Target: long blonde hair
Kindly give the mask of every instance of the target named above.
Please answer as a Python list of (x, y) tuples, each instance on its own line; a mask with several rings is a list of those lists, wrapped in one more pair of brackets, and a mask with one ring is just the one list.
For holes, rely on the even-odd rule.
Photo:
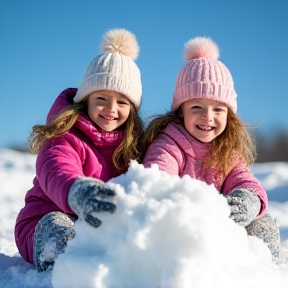
[[(80, 114), (86, 114), (87, 106), (86, 102), (87, 98), (76, 104), (70, 104), (67, 108), (63, 110), (50, 122), (44, 125), (38, 124), (33, 126), (30, 134), (28, 138), (30, 151), (33, 153), (38, 153), (46, 140), (52, 139), (69, 131), (73, 126), (77, 120)], [(122, 171), (128, 170), (127, 169), (131, 159), (139, 160), (140, 155), (139, 146), (140, 139), (143, 133), (143, 123), (134, 105), (131, 102), (129, 115), (124, 125), (124, 133), (123, 140), (113, 153), (112, 157), (113, 163), (118, 171)]]
[[(232, 162), (235, 156), (239, 158), (242, 163), (247, 167), (250, 167), (255, 160), (256, 154), (255, 143), (251, 133), (248, 130), (248, 125), (243, 122), (239, 117), (228, 108), (227, 123), (225, 130), (217, 137), (212, 142), (212, 148), (211, 152), (204, 160), (204, 167), (209, 167), (217, 170), (225, 177), (230, 171)], [(169, 112), (163, 115), (159, 115), (153, 118), (148, 125), (143, 136), (141, 150), (142, 151), (141, 158), (142, 163), (148, 148), (164, 130), (170, 122), (184, 125), (183, 119), (179, 114), (181, 108), (174, 112)]]

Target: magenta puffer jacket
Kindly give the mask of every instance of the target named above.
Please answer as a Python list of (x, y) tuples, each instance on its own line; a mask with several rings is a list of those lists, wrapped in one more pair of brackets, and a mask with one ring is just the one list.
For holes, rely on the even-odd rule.
[[(84, 115), (80, 115), (74, 126), (66, 133), (51, 140), (47, 141), (39, 153), (36, 162), (36, 176), (33, 182), (33, 186), (27, 193), (25, 199), (25, 205), (20, 212), (16, 221), (15, 232), (15, 241), (21, 255), (27, 262), (33, 263), (33, 253), (34, 233), (36, 225), (41, 218), (48, 213), (54, 211), (61, 211), (68, 214), (76, 216), (74, 212), (69, 207), (67, 198), (69, 189), (73, 182), (80, 176), (88, 176), (97, 178), (105, 182), (121, 174), (116, 169), (112, 161), (112, 154), (122, 141), (123, 135), (123, 131), (104, 132), (98, 130), (88, 118)], [(58, 97), (54, 103), (47, 117), (48, 122), (64, 108), (68, 105), (67, 99), (73, 99), (78, 89), (70, 88), (63, 91)]]
[(261, 198), (262, 206), (259, 215), (261, 215), (266, 211), (268, 204), (267, 194), (261, 186), (260, 182), (255, 178), (253, 176), (247, 167), (244, 167), (239, 160), (235, 159), (231, 166), (231, 170), (226, 178), (221, 177), (217, 171), (207, 168), (203, 169), (202, 167), (204, 158), (211, 153), (212, 143), (202, 143), (189, 134), (183, 125), (172, 123), (170, 123), (164, 131), (149, 147), (143, 161), (144, 167), (149, 167), (153, 164), (158, 164), (160, 170), (165, 171), (170, 174), (182, 176), (187, 175), (205, 182), (208, 184), (213, 184), (218, 191), (224, 195), (238, 188), (244, 188), (254, 192)]

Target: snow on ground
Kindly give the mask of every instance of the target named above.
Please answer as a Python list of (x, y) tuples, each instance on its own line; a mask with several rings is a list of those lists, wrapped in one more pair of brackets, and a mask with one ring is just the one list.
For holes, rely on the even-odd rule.
[(95, 230), (80, 221), (76, 221), (76, 237), (68, 243), (65, 253), (59, 256), (52, 272), (37, 273), (30, 264), (26, 263), (19, 255), (14, 242), (13, 230), (16, 217), (23, 204), (26, 191), (31, 188), (34, 175), (35, 156), (6, 149), (0, 149), (0, 283), (0, 288), (15, 287), (44, 288), (58, 287), (137, 288), (165, 288), (224, 288), (251, 287), (288, 288), (288, 195), (288, 163), (278, 162), (253, 165), (252, 171), (266, 189), (270, 202), (268, 212), (276, 218), (280, 226), (281, 238), (281, 252), (279, 264), (272, 263), (268, 249), (263, 242), (254, 237), (247, 237), (244, 228), (238, 226), (228, 217), (229, 211), (224, 197), (218, 194), (214, 187), (188, 177), (181, 180), (176, 176), (169, 176), (155, 168), (145, 169), (134, 161), (127, 173), (110, 181), (111, 185), (117, 190), (117, 209), (114, 215), (101, 213), (102, 226)]

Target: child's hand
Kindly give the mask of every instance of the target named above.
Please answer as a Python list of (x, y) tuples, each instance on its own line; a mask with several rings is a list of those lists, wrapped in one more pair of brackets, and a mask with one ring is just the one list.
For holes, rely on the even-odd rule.
[(230, 218), (240, 225), (245, 227), (251, 223), (256, 217), (259, 213), (261, 207), (261, 203), (259, 197), (255, 193), (245, 189), (239, 189), (233, 191), (227, 195), (227, 199), (229, 206), (230, 204), (231, 211)]
[(100, 212), (102, 211), (107, 212), (114, 213), (116, 209), (116, 205), (109, 200), (115, 196), (115, 192), (109, 188), (104, 183), (99, 180), (95, 178), (87, 177), (81, 177), (76, 180), (72, 185), (69, 190), (68, 198), (68, 202), (70, 206), (76, 213), (80, 219), (84, 219), (88, 223), (96, 228), (100, 226), (102, 222), (97, 218), (93, 216), (94, 212)]

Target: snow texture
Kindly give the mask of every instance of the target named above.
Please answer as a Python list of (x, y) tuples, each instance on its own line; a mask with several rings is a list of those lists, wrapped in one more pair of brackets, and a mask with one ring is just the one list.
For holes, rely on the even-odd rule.
[(271, 215), (276, 218), (280, 226), (281, 238), (280, 259), (278, 263), (273, 263), (268, 249), (262, 241), (254, 237), (248, 237), (244, 228), (236, 224), (229, 217), (229, 208), (225, 198), (217, 192), (213, 186), (188, 177), (171, 176), (159, 170), (157, 166), (147, 169), (136, 162), (132, 162), (128, 172), (109, 181), (109, 185), (117, 191), (117, 208), (114, 214), (102, 212), (96, 214), (103, 223), (96, 229), (81, 221), (76, 222), (76, 237), (69, 242), (65, 252), (57, 258), (52, 272), (37, 273), (32, 266), (24, 261), (20, 256), (15, 245), (13, 233), (15, 220), (19, 211), (24, 204), (24, 197), (27, 190), (31, 188), (34, 175), (35, 156), (0, 148), (0, 199), (1, 205), (0, 216), (0, 287), (58, 288), (63, 287), (130, 288), (227, 288), (256, 288), (288, 288), (288, 204), (287, 200), (288, 178), (288, 162), (253, 164), (252, 171), (268, 192), (269, 200), (273, 194), (275, 199), (270, 202), (268, 210)]

